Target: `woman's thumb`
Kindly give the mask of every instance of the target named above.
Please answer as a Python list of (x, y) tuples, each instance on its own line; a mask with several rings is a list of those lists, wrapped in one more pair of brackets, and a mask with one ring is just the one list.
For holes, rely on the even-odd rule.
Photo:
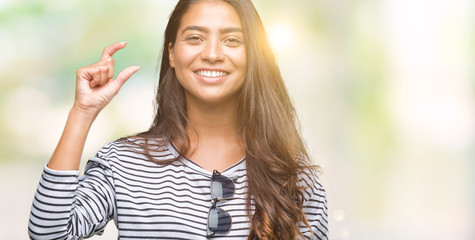
[(117, 76), (116, 81), (118, 82), (119, 86), (122, 86), (125, 82), (126, 81), (136, 72), (140, 69), (140, 66), (130, 66), (121, 71)]

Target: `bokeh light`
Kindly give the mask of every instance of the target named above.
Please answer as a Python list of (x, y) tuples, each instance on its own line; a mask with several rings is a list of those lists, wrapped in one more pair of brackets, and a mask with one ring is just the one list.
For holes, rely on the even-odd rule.
[(269, 41), (275, 51), (284, 51), (290, 49), (291, 49), (293, 42), (293, 38), (295, 35), (295, 33), (292, 28), (288, 23), (282, 22), (278, 23), (275, 23), (267, 29)]

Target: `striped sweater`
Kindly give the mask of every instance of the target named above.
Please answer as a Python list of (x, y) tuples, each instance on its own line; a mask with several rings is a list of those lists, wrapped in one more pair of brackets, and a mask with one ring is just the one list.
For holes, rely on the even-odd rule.
[[(107, 144), (92, 158), (88, 162), (83, 176), (79, 177), (79, 171), (63, 171), (53, 170), (45, 166), (32, 206), (28, 231), (31, 239), (83, 239), (103, 232), (107, 223), (112, 219), (118, 229), (118, 239), (206, 239), (207, 216), (211, 204), (210, 183), (212, 173), (186, 158), (182, 158), (168, 165), (160, 165), (151, 161), (143, 154), (138, 153), (121, 141), (116, 141)], [(236, 188), (233, 198), (216, 204), (231, 215), (232, 227), (228, 234), (212, 239), (247, 239), (249, 231), (249, 220), (245, 209), (247, 188), (246, 161), (243, 159), (221, 173), (235, 180)], [(324, 189), (316, 177), (316, 184), (306, 190), (304, 212), (314, 233), (301, 224), (301, 229), (307, 239), (327, 239), (328, 228), (326, 199)], [(172, 144), (168, 145), (151, 153), (155, 160), (164, 160), (176, 157), (178, 153)], [(302, 178), (301, 183), (309, 182)]]

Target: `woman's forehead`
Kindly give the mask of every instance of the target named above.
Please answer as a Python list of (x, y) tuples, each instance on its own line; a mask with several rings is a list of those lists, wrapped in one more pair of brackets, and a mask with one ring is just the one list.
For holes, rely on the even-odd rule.
[(195, 29), (200, 28), (204, 30), (212, 28), (213, 29), (242, 29), (242, 26), (240, 17), (234, 8), (229, 4), (223, 1), (199, 1), (199, 2), (192, 4), (188, 10), (183, 16), (180, 22), (179, 32), (191, 27), (192, 26), (196, 26)]

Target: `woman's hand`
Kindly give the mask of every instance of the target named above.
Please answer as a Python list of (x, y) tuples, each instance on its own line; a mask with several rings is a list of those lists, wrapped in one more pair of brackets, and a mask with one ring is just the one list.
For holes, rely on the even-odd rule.
[(118, 74), (116, 79), (112, 79), (114, 75), (114, 63), (113, 54), (126, 46), (126, 42), (118, 42), (120, 43), (115, 43), (104, 49), (103, 53), (99, 62), (78, 69), (76, 75), (76, 95), (73, 108), (79, 111), (94, 117), (107, 105), (118, 92), (121, 87), (133, 74), (139, 70), (140, 66), (132, 66), (125, 69)]
[(76, 95), (74, 104), (71, 110), (62, 135), (60, 140), (48, 164), (49, 169), (62, 170), (75, 170), (79, 169), (79, 165), (87, 136), (91, 126), (96, 116), (111, 100), (116, 95), (120, 88), (139, 68), (138, 66), (132, 66), (125, 69), (119, 73), (116, 79), (112, 79), (114, 75), (114, 61), (112, 57), (113, 54), (126, 46), (125, 42), (113, 44), (105, 49), (99, 62), (77, 70), (76, 79)]

